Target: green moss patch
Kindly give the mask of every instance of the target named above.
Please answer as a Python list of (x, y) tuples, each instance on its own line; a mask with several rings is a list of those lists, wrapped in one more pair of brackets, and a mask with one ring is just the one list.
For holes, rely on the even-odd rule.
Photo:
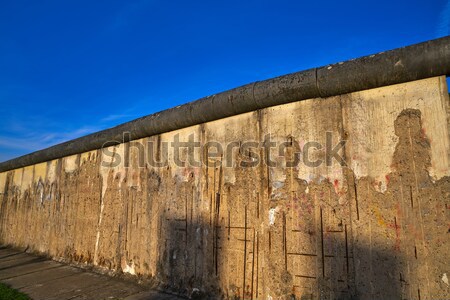
[(0, 300), (30, 300), (31, 298), (24, 294), (12, 288), (5, 284), (1, 283), (0, 284)]

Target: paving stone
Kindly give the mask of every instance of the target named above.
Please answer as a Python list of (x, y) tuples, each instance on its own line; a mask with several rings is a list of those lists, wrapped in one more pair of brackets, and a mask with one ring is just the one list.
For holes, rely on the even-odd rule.
[(117, 299), (140, 300), (146, 299), (153, 300), (183, 299), (178, 297), (154, 291), (150, 291), (135, 283), (95, 273), (85, 270), (55, 262), (45, 258), (36, 256), (17, 250), (6, 248), (0, 246), (0, 281), (5, 283), (25, 293), (35, 300), (53, 300), (76, 299), (80, 300), (95, 299)]

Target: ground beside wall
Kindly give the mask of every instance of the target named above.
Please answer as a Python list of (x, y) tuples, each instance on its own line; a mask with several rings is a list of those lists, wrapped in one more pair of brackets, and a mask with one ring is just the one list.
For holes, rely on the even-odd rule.
[[(6, 172), (0, 175), (0, 242), (48, 254), (54, 258), (148, 278), (160, 287), (187, 294), (199, 291), (232, 299), (325, 299), (346, 299), (356, 295), (360, 299), (449, 299), (450, 168), (448, 94), (445, 77), (438, 77), (322, 99), (313, 99), (272, 107), (110, 147), (105, 151), (98, 150)], [(172, 146), (174, 141), (189, 142), (206, 147), (182, 148), (176, 154)]]

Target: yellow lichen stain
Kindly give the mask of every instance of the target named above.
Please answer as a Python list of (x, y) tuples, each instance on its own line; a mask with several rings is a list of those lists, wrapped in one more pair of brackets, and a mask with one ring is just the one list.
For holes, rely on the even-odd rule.
[(38, 182), (39, 180), (44, 181), (46, 178), (47, 167), (47, 163), (46, 162), (44, 163), (36, 164), (34, 167), (34, 182)]
[(380, 226), (387, 227), (386, 223), (381, 213), (378, 208), (372, 205), (371, 208), (371, 209), (377, 220), (377, 222)]
[(7, 173), (5, 172), (1, 173), (0, 174), (0, 194), (3, 194), (4, 192), (6, 181), (6, 179)]
[(21, 186), (21, 190), (22, 192), (31, 187), (32, 183), (33, 183), (34, 169), (34, 165), (30, 166), (28, 166), (24, 168), (24, 169)]
[(23, 169), (24, 168), (19, 168), (21, 169), (16, 169), (12, 172), (14, 172), (13, 178), (13, 182), (14, 186), (19, 187), (20, 187), (22, 183)]

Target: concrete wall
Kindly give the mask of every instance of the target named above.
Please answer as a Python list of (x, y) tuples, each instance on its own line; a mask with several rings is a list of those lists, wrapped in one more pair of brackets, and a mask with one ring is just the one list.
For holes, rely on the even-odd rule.
[[(196, 290), (232, 299), (345, 299), (355, 294), (359, 299), (450, 299), (449, 276), (450, 197), (449, 100), (445, 77), (438, 77), (323, 99), (314, 99), (277, 106), (110, 147), (107, 152), (99, 150), (68, 157), (0, 174), (0, 242), (46, 253), (55, 258), (146, 278), (161, 288), (188, 294)], [(235, 144), (231, 155), (214, 155), (214, 147), (181, 150), (181, 158), (191, 156), (204, 163), (197, 165), (178, 163), (172, 147), (166, 153), (164, 145), (175, 140), (188, 141), (191, 134), (204, 146), (213, 141), (224, 145)], [(147, 154), (150, 146), (154, 157), (169, 164), (159, 167), (146, 165), (139, 167), (141, 156), (137, 142), (143, 145)], [(299, 165), (288, 167), (296, 153), (312, 145), (306, 165), (302, 151)], [(285, 146), (277, 148), (248, 147), (249, 141), (267, 146), (269, 140)], [(269, 155), (276, 164), (271, 167), (262, 162)], [(335, 146), (340, 149), (334, 158), (329, 155)], [(347, 166), (340, 165), (337, 157), (343, 157)], [(346, 141), (341, 149), (338, 144), (341, 139)]]

